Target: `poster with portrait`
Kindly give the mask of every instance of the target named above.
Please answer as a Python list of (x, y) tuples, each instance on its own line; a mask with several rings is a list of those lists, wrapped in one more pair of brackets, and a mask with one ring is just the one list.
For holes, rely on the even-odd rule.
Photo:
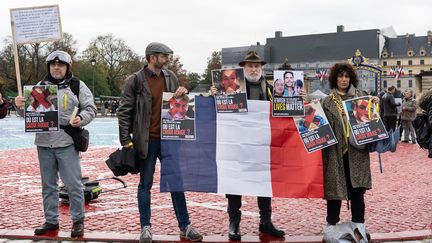
[(25, 123), (25, 132), (55, 132), (59, 131), (59, 124), (58, 101), (57, 95), (58, 91), (57, 85), (37, 85), (35, 86), (24, 86), (24, 96), (26, 100), (25, 103), (24, 113)]
[(354, 140), (357, 145), (361, 145), (387, 138), (388, 134), (382, 121), (380, 117), (379, 112), (378, 104), (374, 104), (371, 100), (371, 96), (364, 96), (352, 99), (346, 100), (343, 103), (345, 113), (350, 126), (351, 131), (352, 131), (350, 135), (353, 136)]
[(161, 118), (161, 139), (170, 140), (196, 140), (195, 127), (195, 94), (191, 93), (192, 94), (184, 95), (179, 97), (175, 97), (173, 93), (164, 92), (162, 97)]
[(243, 68), (233, 68), (231, 69), (224, 69), (212, 70), (212, 84), (217, 88), (218, 92), (215, 96), (216, 110), (220, 113), (231, 113), (246, 112), (248, 111), (247, 102), (246, 83)]
[(295, 117), (294, 121), (299, 132), (302, 141), (308, 153), (310, 153), (338, 143), (338, 142), (330, 126), (320, 103), (317, 99), (313, 101), (305, 104), (305, 117)]
[(301, 96), (299, 96), (299, 91), (303, 88), (304, 80), (303, 75), (303, 71), (281, 70), (274, 70), (273, 92), (272, 111), (272, 117), (288, 117), (305, 116), (305, 111), (304, 102)]

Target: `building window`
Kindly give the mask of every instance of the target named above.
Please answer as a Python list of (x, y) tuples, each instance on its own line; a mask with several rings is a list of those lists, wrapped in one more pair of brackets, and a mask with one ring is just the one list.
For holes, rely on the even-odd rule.
[(401, 80), (397, 80), (397, 88), (401, 88)]
[(387, 88), (387, 80), (383, 80), (383, 87), (386, 88)]
[(401, 61), (397, 61), (397, 65), (400, 66), (401, 65)]
[(411, 88), (412, 88), (412, 80), (409, 80), (408, 83), (408, 87)]
[(383, 71), (383, 76), (387, 76), (387, 71)]
[(387, 66), (387, 61), (383, 61), (383, 66)]
[(305, 67), (308, 68), (309, 68), (309, 63), (306, 63)]
[(424, 65), (424, 60), (420, 60), (420, 65)]
[(299, 64), (297, 64), (297, 68), (300, 68), (302, 66)]
[(408, 65), (412, 65), (412, 60), (408, 60)]
[(409, 70), (409, 76), (412, 76), (412, 70)]

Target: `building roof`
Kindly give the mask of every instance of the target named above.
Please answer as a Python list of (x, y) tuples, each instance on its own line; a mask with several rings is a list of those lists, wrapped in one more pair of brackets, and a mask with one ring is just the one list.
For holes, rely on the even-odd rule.
[(350, 31), (346, 32), (342, 31), (333, 33), (329, 33), (308, 35), (297, 36), (279, 37), (267, 38), (266, 46), (270, 47), (271, 53), (270, 52), (271, 63), (282, 63), (287, 58), (291, 63), (300, 62), (308, 62), (332, 60), (341, 60), (346, 59), (353, 55), (357, 49), (361, 50), (363, 56), (374, 59), (379, 59), (379, 29), (372, 29), (370, 30)]
[(428, 46), (428, 36), (419, 36), (417, 37), (413, 35), (408, 35), (404, 36), (399, 36), (395, 38), (386, 38), (384, 47), (387, 51), (390, 57), (408, 57), (408, 51), (411, 47), (414, 53), (414, 56), (420, 56), (420, 50), (422, 47), (425, 48), (426, 54), (425, 56), (431, 56), (432, 47), (430, 45)]
[(291, 36), (283, 37), (281, 32), (276, 32), (276, 37), (267, 38), (267, 43), (264, 45), (255, 45), (238, 47), (222, 48), (222, 66), (236, 65), (242, 60), (248, 51), (255, 50), (268, 64), (283, 63), (287, 57), (290, 63), (326, 61), (335, 60), (342, 60), (347, 59), (353, 55), (358, 48), (361, 51), (362, 55), (372, 59), (379, 59), (380, 53), (380, 30), (376, 29), (353, 31), (344, 31), (342, 26), (338, 26), (338, 31), (333, 33), (316, 34), (296, 36)]
[(248, 51), (255, 51), (261, 58), (267, 62), (271, 61), (270, 60), (269, 53), (269, 48), (263, 45), (252, 45), (250, 46), (237, 47), (227, 48), (222, 48), (222, 64), (224, 67), (231, 66), (237, 66), (239, 62), (243, 61)]

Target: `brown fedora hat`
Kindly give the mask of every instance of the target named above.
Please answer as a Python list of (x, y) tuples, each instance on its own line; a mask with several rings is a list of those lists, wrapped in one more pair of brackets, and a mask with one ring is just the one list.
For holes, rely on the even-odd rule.
[(259, 55), (254, 51), (249, 51), (246, 55), (245, 59), (239, 63), (239, 66), (243, 67), (244, 66), (246, 62), (257, 63), (261, 63), (261, 65), (265, 65), (266, 63), (265, 61), (261, 59)]

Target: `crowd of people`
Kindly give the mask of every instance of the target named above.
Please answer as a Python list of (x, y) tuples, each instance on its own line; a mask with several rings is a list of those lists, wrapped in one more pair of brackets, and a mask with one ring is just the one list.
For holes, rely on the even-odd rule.
[[(103, 107), (107, 111), (111, 106), (112, 114), (117, 113), (119, 128), (119, 138), (122, 146), (126, 148), (134, 148), (138, 155), (140, 175), (137, 197), (141, 230), (139, 242), (151, 242), (153, 237), (151, 221), (151, 191), (157, 158), (161, 159), (161, 117), (184, 117), (188, 107), (187, 89), (179, 85), (179, 81), (173, 72), (165, 68), (173, 51), (167, 46), (161, 43), (153, 42), (148, 45), (145, 51), (148, 64), (125, 80), (120, 101), (104, 102)], [(330, 70), (329, 80), (330, 94), (321, 101), (324, 112), (339, 144), (322, 149), (324, 184), (324, 197), (327, 207), (326, 219), (327, 223), (324, 228), (324, 240), (332, 241), (331, 236), (337, 230), (342, 200), (350, 200), (351, 206), (352, 223), (355, 227), (354, 236), (367, 242), (370, 238), (365, 225), (365, 191), (372, 188), (369, 151), (351, 145), (349, 138), (349, 126), (342, 104), (344, 100), (367, 95), (358, 86), (359, 81), (353, 67), (346, 63), (337, 63)], [(33, 232), (38, 236), (59, 229), (58, 199), (58, 182), (59, 176), (68, 189), (72, 224), (71, 238), (84, 235), (84, 200), (82, 187), (80, 158), (71, 136), (62, 129), (57, 133), (37, 133), (35, 139), (37, 148), (42, 184), (43, 206), (45, 222)], [(72, 60), (68, 53), (61, 51), (54, 51), (47, 58), (47, 76), (36, 85), (58, 85), (58, 97), (62, 101), (58, 108), (61, 126), (81, 127), (90, 123), (96, 115), (97, 111), (91, 90), (71, 72)], [(402, 106), (400, 117), (404, 132), (403, 142), (417, 142), (412, 124), (416, 114), (417, 105), (411, 90), (405, 90), (402, 103), (396, 103), (394, 97), (395, 87), (389, 87), (380, 97), (371, 97), (372, 102), (381, 106), (383, 120), (387, 130), (395, 129), (398, 115), (397, 107)], [(245, 59), (238, 64), (244, 69), (248, 100), (270, 100), (274, 89), (265, 79), (262, 66), (267, 63), (254, 51), (246, 53)], [(191, 241), (201, 241), (203, 236), (191, 225), (184, 192), (171, 192), (172, 202), (181, 237)], [(230, 240), (241, 240), (240, 228), (242, 199), (242, 195), (226, 195), (228, 203), (227, 210), (229, 219), (228, 228), (228, 236)], [(272, 223), (271, 197), (258, 197), (257, 202), (260, 216), (259, 231), (277, 237), (284, 237), (285, 232)], [(306, 102), (308, 98), (302, 82), (295, 81), (293, 72), (287, 70), (284, 74), (284, 80), (279, 79), (274, 82), (275, 94), (301, 96)], [(35, 111), (52, 108), (46, 100), (46, 91), (34, 87), (32, 93), (34, 100), (29, 107), (25, 107), (25, 98), (21, 96), (15, 97), (15, 105), (19, 114), (23, 115), (24, 109)], [(236, 91), (239, 87), (236, 81), (237, 75), (235, 71), (222, 73), (222, 87), (227, 93)], [(420, 100), (420, 106), (428, 115), (432, 124), (432, 91), (427, 91)], [(161, 113), (162, 98), (163, 92), (171, 92), (175, 95), (169, 102), (170, 108), (166, 114)], [(0, 118), (4, 118), (8, 112), (9, 102), (0, 95)], [(313, 123), (319, 123), (312, 106), (308, 111), (308, 126)], [(359, 102), (355, 118), (364, 121), (366, 113)], [(79, 85), (79, 93), (74, 92), (71, 88), (73, 81)], [(74, 107), (79, 107), (79, 113), (71, 118)], [(210, 92), (214, 96), (219, 88), (212, 86)]]

